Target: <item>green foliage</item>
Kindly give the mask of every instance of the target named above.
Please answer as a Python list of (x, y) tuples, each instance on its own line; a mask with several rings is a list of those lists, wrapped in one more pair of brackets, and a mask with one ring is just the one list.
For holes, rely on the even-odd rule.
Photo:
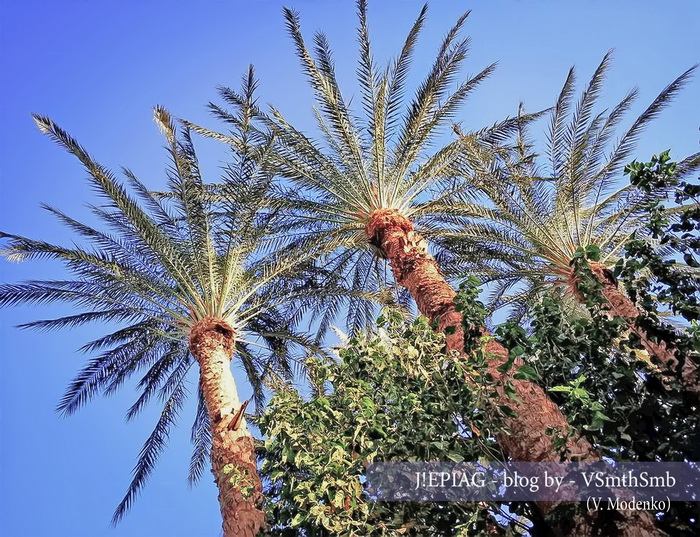
[[(630, 182), (644, 192), (653, 196), (646, 206), (648, 217), (647, 229), (654, 242), (635, 236), (627, 243), (625, 257), (615, 266), (615, 275), (621, 279), (631, 299), (639, 304), (644, 313), (636, 322), (657, 340), (668, 341), (681, 350), (680, 354), (700, 350), (697, 322), (700, 318), (700, 247), (700, 185), (680, 180), (676, 164), (670, 161), (669, 151), (665, 151), (645, 163), (633, 162), (624, 171), (630, 175)], [(661, 320), (660, 312), (669, 311), (691, 324), (692, 329), (683, 333), (678, 332), (673, 326)], [(673, 195), (673, 207), (668, 211), (663, 204)]]
[(620, 460), (681, 460), (685, 457), (698, 456), (694, 429), (698, 421), (684, 402), (678, 387), (670, 387), (663, 381), (667, 371), (654, 371), (624, 344), (624, 325), (601, 310), (591, 309), (591, 315), (575, 318), (565, 311), (557, 297), (545, 296), (532, 309), (528, 335), (519, 325), (505, 324), (497, 329), (496, 334), (507, 348), (519, 347), (524, 350), (525, 360), (536, 371), (540, 384), (547, 389), (566, 414), (571, 424), (585, 431), (590, 440), (607, 456)]
[(481, 351), (482, 327), (485, 326), (485, 320), (488, 313), (483, 303), (478, 300), (479, 292), (478, 288), (480, 281), (475, 276), (470, 276), (460, 285), (459, 292), (455, 298), (455, 306), (457, 311), (461, 313), (462, 317), (462, 326), (464, 333), (465, 353), (470, 354)]
[(234, 489), (238, 490), (243, 498), (249, 498), (254, 491), (255, 485), (249, 473), (248, 469), (243, 469), (239, 468), (233, 464), (229, 463), (222, 468), (222, 473), (228, 477), (228, 484)]
[[(687, 401), (676, 384), (668, 386), (668, 371), (651, 371), (648, 361), (642, 361), (624, 345), (624, 326), (608, 316), (604, 310), (591, 308), (590, 316), (572, 317), (564, 308), (557, 297), (545, 296), (532, 309), (528, 335), (520, 326), (502, 325), (496, 333), (506, 347), (518, 346), (524, 350), (525, 360), (536, 372), (540, 383), (564, 412), (570, 424), (582, 432), (605, 457), (621, 461), (672, 461), (697, 460), (700, 455), (700, 416), (697, 408)], [(693, 504), (674, 503), (673, 512), (662, 516), (662, 524), (688, 524), (694, 508)]]
[(369, 341), (354, 340), (340, 352), (341, 363), (322, 363), (316, 360), (307, 363), (314, 388), (314, 395), (306, 400), (294, 391), (285, 391), (272, 398), (264, 415), (256, 421), (266, 438), (262, 473), (270, 481), (267, 488), (269, 518), (272, 525), (271, 535), (470, 535), (483, 531), (490, 516), (485, 505), (450, 503), (373, 502), (371, 492), (365, 489), (363, 477), (365, 463), (385, 461), (424, 461), (503, 460), (492, 439), (501, 426), (487, 415), (491, 390), (483, 361), (471, 361), (444, 353), (444, 340), (422, 319), (407, 325), (394, 313), (380, 319), (380, 335)]

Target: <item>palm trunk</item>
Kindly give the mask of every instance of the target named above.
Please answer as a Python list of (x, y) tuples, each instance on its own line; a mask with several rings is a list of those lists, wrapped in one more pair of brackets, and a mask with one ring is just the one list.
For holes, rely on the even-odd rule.
[(225, 321), (209, 318), (205, 318), (194, 326), (190, 334), (190, 349), (200, 366), (200, 386), (205, 402), (211, 425), (212, 441), (211, 457), (212, 469), (219, 492), (219, 500), (223, 521), (223, 537), (245, 536), (253, 537), (266, 526), (265, 512), (261, 509), (262, 488), (257, 469), (254, 442), (243, 417), (244, 408), (239, 399), (234, 379), (230, 369), (230, 361), (234, 351), (235, 333)]
[[(633, 321), (639, 316), (640, 312), (628, 297), (618, 288), (617, 283), (611, 271), (602, 264), (595, 262), (589, 262), (590, 269), (602, 286), (602, 294), (610, 305), (612, 315), (631, 319), (631, 328), (640, 338), (642, 345), (649, 354), (655, 356), (664, 364), (677, 373), (679, 363), (675, 355), (675, 349), (664, 341), (656, 342), (652, 341), (643, 329), (635, 326)], [(700, 377), (697, 366), (689, 359), (684, 362), (681, 372), (681, 380), (684, 391), (696, 400), (700, 399)], [(574, 279), (572, 285), (574, 293), (578, 300), (583, 301), (583, 297), (577, 292)]]
[[(416, 302), (420, 313), (432, 321), (437, 321), (438, 329), (443, 332), (448, 327), (454, 327), (455, 331), (446, 337), (447, 349), (464, 353), (463, 332), (461, 326), (462, 319), (454, 304), (455, 292), (442, 275), (436, 261), (427, 250), (427, 244), (424, 238), (414, 230), (412, 222), (394, 210), (377, 210), (372, 213), (366, 227), (366, 232), (372, 243), (381, 248), (389, 261), (396, 281), (408, 289)], [(536, 383), (511, 379), (520, 402), (515, 401), (499, 390), (496, 404), (510, 406), (517, 415), (506, 422), (510, 434), (498, 436), (498, 442), (510, 458), (515, 461), (540, 462), (559, 462), (561, 458), (558, 450), (554, 449), (552, 436), (545, 434), (548, 429), (565, 434), (571, 429), (560, 409)], [(631, 536), (664, 535), (655, 528), (655, 533), (646, 533), (649, 527), (654, 528), (653, 519), (648, 513), (636, 513), (632, 515), (619, 513), (621, 519), (616, 532), (608, 535)], [(585, 438), (577, 435), (566, 438), (566, 460), (591, 461), (600, 460), (600, 456)], [(489, 371), (495, 378), (504, 377), (496, 369), (508, 359), (508, 351), (494, 339), (486, 344), (484, 351), (492, 358), (488, 365)], [(578, 535), (594, 535), (595, 516), (586, 516), (576, 520)], [(537, 505), (542, 513), (546, 513), (554, 507), (555, 503), (543, 502)]]
[[(390, 262), (396, 281), (410, 291), (416, 302), (420, 313), (432, 321), (437, 321), (439, 330), (443, 332), (449, 327), (454, 327), (455, 332), (447, 337), (447, 349), (464, 353), (464, 347), (460, 313), (456, 311), (454, 301), (456, 293), (441, 273), (434, 258), (428, 253), (426, 242), (420, 234), (414, 231), (410, 221), (395, 211), (386, 210), (374, 212), (367, 226), (367, 233), (383, 250)], [(569, 430), (569, 425), (559, 409), (539, 386), (531, 382), (512, 380), (520, 403), (508, 398), (505, 393), (499, 393), (498, 404), (506, 404), (516, 411), (517, 417), (510, 419), (508, 423), (511, 434), (498, 439), (500, 443), (512, 460), (535, 462), (558, 462), (561, 456), (553, 447), (552, 437), (543, 433), (549, 428), (564, 433)], [(492, 358), (489, 363), (489, 370), (496, 379), (502, 376), (496, 368), (508, 359), (508, 351), (496, 341), (490, 340), (484, 349)], [(575, 457), (579, 460), (598, 460), (599, 456), (584, 438), (569, 439), (567, 446), (571, 457)]]

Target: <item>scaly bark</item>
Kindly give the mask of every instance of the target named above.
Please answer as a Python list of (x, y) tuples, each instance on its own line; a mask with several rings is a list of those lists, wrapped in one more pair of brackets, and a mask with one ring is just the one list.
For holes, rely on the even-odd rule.
[[(456, 293), (448, 283), (440, 271), (436, 261), (428, 251), (425, 239), (415, 231), (411, 222), (395, 210), (382, 209), (372, 212), (366, 226), (366, 231), (370, 241), (381, 249), (389, 261), (396, 281), (408, 289), (416, 302), (420, 313), (432, 321), (437, 321), (438, 329), (443, 332), (449, 327), (454, 327), (454, 333), (446, 336), (447, 349), (464, 353), (464, 336), (461, 326), (462, 319), (454, 304)], [(553, 447), (553, 437), (544, 433), (548, 429), (565, 434), (570, 428), (562, 412), (538, 385), (529, 381), (515, 380), (511, 378), (519, 403), (508, 397), (502, 390), (498, 390), (497, 404), (510, 406), (517, 415), (505, 421), (510, 433), (498, 436), (498, 442), (512, 460), (532, 462), (560, 462), (560, 453)], [(653, 535), (646, 532), (648, 527), (654, 528), (654, 536), (664, 535), (654, 527), (653, 517), (647, 513), (630, 515), (618, 512), (621, 521), (617, 526), (617, 533), (604, 534), (625, 537)], [(593, 461), (600, 460), (600, 456), (584, 436), (572, 435), (567, 438), (566, 445), (567, 451), (566, 460)], [(490, 340), (483, 349), (491, 358), (488, 364), (489, 372), (496, 378), (506, 379), (496, 369), (508, 359), (508, 351), (495, 340)], [(594, 514), (576, 520), (578, 536), (596, 535), (594, 522), (598, 517)], [(552, 509), (557, 503), (542, 502), (537, 506), (543, 514)]]
[(212, 441), (211, 457), (212, 469), (219, 492), (219, 500), (223, 521), (223, 537), (254, 537), (266, 524), (266, 516), (261, 508), (262, 498), (262, 488), (257, 469), (254, 445), (254, 441), (243, 417), (244, 407), (239, 399), (234, 379), (230, 369), (230, 362), (233, 355), (235, 340), (234, 331), (225, 321), (207, 317), (196, 324), (191, 331), (189, 338), (190, 350), (200, 365), (200, 384), (211, 425)]
[[(640, 311), (625, 294), (618, 287), (617, 282), (609, 268), (597, 262), (589, 262), (590, 270), (602, 286), (602, 294), (609, 304), (613, 315), (630, 319), (630, 329), (638, 335), (644, 348), (650, 355), (654, 355), (663, 363), (673, 371), (678, 372), (679, 362), (675, 355), (675, 350), (667, 341), (653, 342), (642, 328), (635, 326), (634, 320), (640, 315)], [(684, 363), (680, 372), (683, 390), (695, 400), (700, 400), (700, 376), (697, 365), (687, 358)], [(583, 297), (576, 291), (576, 282), (572, 273), (571, 285), (572, 290), (579, 301), (583, 302)]]

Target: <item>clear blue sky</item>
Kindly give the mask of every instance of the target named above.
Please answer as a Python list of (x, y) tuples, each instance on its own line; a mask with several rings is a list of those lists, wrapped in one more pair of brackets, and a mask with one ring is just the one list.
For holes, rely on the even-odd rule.
[[(68, 241), (71, 237), (38, 207), (44, 201), (76, 216), (86, 216), (85, 204), (94, 201), (79, 164), (37, 131), (29, 113), (49, 114), (109, 167), (128, 166), (151, 187), (162, 187), (166, 160), (163, 143), (151, 118), (151, 106), (164, 103), (174, 114), (217, 128), (205, 112), (205, 102), (216, 99), (216, 85), (236, 86), (248, 63), (255, 64), (261, 83), (261, 101), (273, 103), (293, 122), (311, 129), (310, 94), (283, 28), (282, 4), (299, 9), (306, 35), (323, 28), (334, 47), (338, 73), (348, 95), (353, 94), (356, 53), (353, 1), (236, 0), (116, 2), (5, 0), (0, 5), (0, 229), (55, 241)], [(216, 493), (209, 473), (198, 487), (188, 490), (185, 480), (190, 451), (188, 436), (194, 406), (182, 414), (182, 427), (174, 436), (152, 479), (128, 516), (115, 530), (108, 527), (112, 512), (127, 487), (138, 451), (156, 419), (156, 408), (135, 422), (124, 424), (124, 412), (137, 396), (132, 384), (110, 399), (99, 399), (71, 418), (63, 419), (52, 412), (66, 385), (86, 358), (75, 352), (87, 339), (100, 333), (99, 327), (58, 333), (19, 332), (13, 325), (67, 312), (63, 307), (35, 307), (0, 310), (0, 534), (10, 537), (218, 536), (220, 525)], [(666, 84), (700, 59), (700, 4), (696, 0), (591, 2), (519, 1), (434, 1), (413, 67), (414, 81), (426, 72), (440, 39), (464, 8), (474, 9), (465, 31), (474, 38), (467, 73), (474, 74), (493, 61), (500, 62), (497, 71), (476, 93), (460, 116), (466, 128), (479, 128), (514, 113), (521, 99), (531, 111), (552, 105), (571, 65), (577, 65), (580, 81), (586, 81), (608, 48), (617, 49), (604, 95), (611, 105), (636, 84), (642, 89), (634, 112), (639, 113)], [(676, 158), (698, 150), (700, 115), (700, 80), (694, 81), (643, 137), (636, 154), (641, 159), (668, 147)], [(371, 32), (379, 61), (395, 54), (420, 7), (420, 1), (370, 1)], [(0, 279), (5, 282), (61, 275), (53, 263), (10, 264), (0, 259)], [(199, 143), (205, 170), (213, 180), (224, 153), (211, 143)]]

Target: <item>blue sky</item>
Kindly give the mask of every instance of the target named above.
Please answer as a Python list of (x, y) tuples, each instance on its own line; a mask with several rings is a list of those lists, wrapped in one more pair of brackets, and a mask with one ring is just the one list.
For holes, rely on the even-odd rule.
[[(273, 103), (295, 124), (312, 130), (311, 97), (284, 29), (281, 6), (299, 9), (306, 36), (322, 28), (332, 43), (341, 85), (353, 95), (356, 57), (354, 1), (236, 0), (117, 2), (55, 2), (28, 0), (0, 3), (0, 230), (61, 242), (72, 240), (38, 204), (46, 202), (74, 216), (85, 216), (93, 196), (76, 161), (38, 132), (29, 113), (48, 114), (80, 141), (103, 164), (116, 170), (126, 165), (153, 189), (163, 185), (166, 155), (150, 109), (163, 103), (176, 115), (217, 128), (203, 106), (216, 97), (216, 85), (236, 86), (249, 63), (255, 64), (260, 83), (260, 101)], [(125, 425), (124, 413), (137, 396), (132, 384), (108, 399), (98, 399), (72, 418), (62, 419), (53, 410), (64, 389), (86, 358), (75, 351), (86, 341), (100, 333), (99, 327), (49, 334), (18, 331), (13, 325), (68, 312), (61, 307), (24, 307), (0, 310), (0, 534), (12, 537), (217, 536), (220, 526), (216, 492), (209, 474), (191, 491), (185, 483), (190, 451), (188, 432), (195, 407), (188, 408), (152, 479), (126, 519), (115, 529), (107, 527), (113, 510), (126, 489), (138, 451), (156, 419), (157, 409), (149, 410), (136, 421)], [(465, 71), (472, 75), (493, 61), (500, 62), (497, 71), (471, 98), (460, 117), (465, 129), (485, 126), (516, 112), (520, 100), (532, 111), (553, 105), (570, 65), (577, 66), (580, 83), (585, 82), (610, 47), (617, 51), (603, 96), (607, 106), (615, 103), (637, 84), (641, 95), (625, 126), (673, 79), (700, 59), (700, 5), (695, 0), (591, 2), (520, 1), (483, 2), (433, 1), (412, 71), (415, 82), (428, 70), (439, 40), (464, 9), (474, 9), (464, 32), (472, 36), (472, 54)], [(668, 147), (677, 158), (698, 150), (700, 115), (700, 80), (695, 79), (643, 136), (635, 156), (642, 159)], [(370, 1), (371, 34), (380, 62), (395, 54), (422, 4), (414, 1)], [(57, 277), (62, 273), (54, 264), (40, 262), (13, 264), (0, 260), (1, 281)], [(197, 140), (205, 171), (213, 181), (226, 152), (214, 144)]]

